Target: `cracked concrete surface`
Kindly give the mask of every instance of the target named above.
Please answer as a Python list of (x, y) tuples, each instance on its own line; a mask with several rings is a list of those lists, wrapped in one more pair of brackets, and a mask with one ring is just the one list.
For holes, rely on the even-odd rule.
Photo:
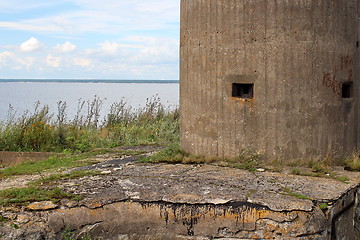
[[(332, 235), (356, 236), (350, 225), (358, 221), (358, 216), (353, 213), (360, 208), (354, 206), (358, 196), (359, 174), (348, 174), (352, 178), (348, 184), (332, 179), (301, 176), (270, 172), (261, 172), (251, 173), (247, 171), (210, 165), (194, 165), (146, 164), (138, 163), (133, 155), (119, 160), (109, 156), (100, 163), (85, 168), (103, 171), (102, 175), (84, 177), (80, 179), (61, 180), (53, 183), (67, 192), (84, 195), (83, 201), (62, 200), (54, 210), (7, 209), (0, 209), (1, 216), (10, 219), (21, 228), (15, 229), (8, 224), (1, 224), (0, 231), (3, 240), (22, 239), (62, 239), (63, 230), (70, 231), (80, 238), (87, 233), (103, 239), (305, 239), (330, 239)], [(329, 210), (321, 210), (319, 204), (324, 202), (329, 205)], [(339, 218), (342, 209), (349, 205), (351, 209)], [(335, 226), (347, 224), (345, 232)], [(290, 192), (307, 197), (302, 199)]]

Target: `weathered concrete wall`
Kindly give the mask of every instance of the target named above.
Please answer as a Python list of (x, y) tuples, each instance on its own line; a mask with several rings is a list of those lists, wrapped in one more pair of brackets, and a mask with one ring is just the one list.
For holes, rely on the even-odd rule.
[(37, 161), (44, 160), (50, 157), (52, 153), (42, 152), (16, 152), (0, 151), (0, 166), (6, 167), (15, 165), (23, 162), (33, 160)]
[[(359, 34), (360, 0), (262, 0), (181, 0), (181, 44), (180, 85), (182, 148), (190, 153), (209, 156), (237, 156), (243, 148), (253, 148), (271, 158), (295, 159), (323, 157), (329, 154), (340, 156), (348, 155), (360, 144), (359, 105), (360, 86)], [(240, 98), (232, 96), (232, 83), (253, 84), (253, 98)], [(352, 83), (352, 92), (347, 96), (345, 83)]]

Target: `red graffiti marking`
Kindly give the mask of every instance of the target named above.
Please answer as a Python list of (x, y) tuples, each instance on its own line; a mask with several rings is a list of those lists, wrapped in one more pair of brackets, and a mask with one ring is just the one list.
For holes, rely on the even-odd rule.
[(323, 80), (323, 85), (327, 87), (332, 88), (333, 92), (338, 95), (340, 96), (342, 92), (342, 84), (336, 81), (336, 74), (332, 75), (329, 73), (324, 73)]
[(326, 72), (324, 73), (323, 78), (323, 85), (327, 87), (332, 89), (335, 94), (341, 96), (342, 94), (342, 84), (344, 81), (341, 81), (341, 82), (337, 80), (337, 73), (343, 73), (347, 72), (347, 78), (345, 81), (347, 81), (351, 82), (353, 79), (353, 73), (352, 66), (353, 62), (352, 57), (348, 56), (341, 57), (340, 60), (340, 64), (338, 65), (334, 65), (334, 69), (332, 73)]
[(352, 58), (349, 56), (344, 56), (346, 57), (341, 57), (341, 70), (345, 70), (351, 68), (351, 66), (353, 62)]
[(353, 77), (353, 71), (354, 70), (350, 69), (348, 75), (348, 81), (352, 81)]

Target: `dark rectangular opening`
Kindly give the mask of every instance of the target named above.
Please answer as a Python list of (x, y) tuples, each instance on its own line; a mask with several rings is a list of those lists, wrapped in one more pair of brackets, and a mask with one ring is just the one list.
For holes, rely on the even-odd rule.
[(243, 98), (253, 98), (254, 96), (254, 84), (235, 83), (234, 83), (232, 85), (232, 97)]
[(342, 84), (342, 98), (352, 98), (353, 90), (353, 82), (346, 82)]

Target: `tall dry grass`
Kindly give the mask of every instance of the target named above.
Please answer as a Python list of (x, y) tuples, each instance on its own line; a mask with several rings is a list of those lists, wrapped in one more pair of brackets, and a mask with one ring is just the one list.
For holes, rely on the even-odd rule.
[(87, 151), (93, 148), (113, 147), (123, 145), (154, 144), (159, 144), (170, 143), (179, 141), (179, 113), (178, 109), (171, 109), (163, 105), (158, 96), (147, 99), (145, 107), (135, 109), (130, 106), (123, 100), (112, 104), (109, 111), (103, 119), (100, 118), (100, 112), (103, 106), (103, 100), (95, 96), (92, 101), (79, 101), (75, 116), (71, 119), (68, 118), (67, 109), (68, 111), (67, 103), (61, 101), (57, 103), (57, 113), (50, 113), (48, 105), (42, 105), (38, 102), (36, 103), (33, 112), (26, 111), (19, 117), (15, 117), (15, 110), (10, 106), (8, 116), (6, 121), (0, 122), (0, 150), (13, 151), (53, 151), (58, 152), (65, 151)]

